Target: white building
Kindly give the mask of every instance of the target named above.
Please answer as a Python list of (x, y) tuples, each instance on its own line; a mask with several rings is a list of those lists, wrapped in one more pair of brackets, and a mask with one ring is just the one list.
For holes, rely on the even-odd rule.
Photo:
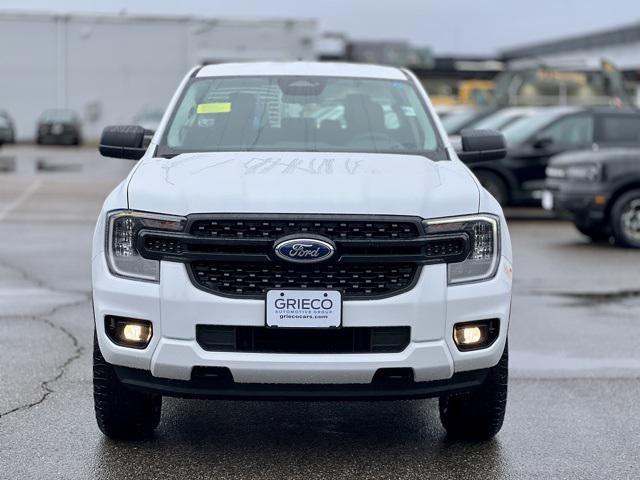
[(85, 138), (96, 138), (106, 124), (130, 123), (135, 114), (144, 109), (164, 109), (179, 81), (189, 68), (195, 64), (242, 60), (312, 60), (316, 58), (317, 25), (314, 20), (274, 19), (239, 20), (185, 17), (25, 14), (0, 13), (0, 110), (7, 110), (15, 120), (18, 140), (34, 138), (37, 118), (43, 110), (50, 108), (72, 108), (82, 117)]

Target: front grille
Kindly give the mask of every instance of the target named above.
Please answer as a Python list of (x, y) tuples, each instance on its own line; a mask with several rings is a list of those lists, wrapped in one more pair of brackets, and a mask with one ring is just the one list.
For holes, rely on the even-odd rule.
[[(194, 254), (249, 254), (261, 252), (267, 254), (271, 251), (271, 242), (258, 246), (251, 244), (250, 240), (245, 245), (244, 241), (234, 240), (229, 240), (219, 243), (191, 243), (187, 240), (178, 238), (168, 237), (162, 234), (149, 233), (144, 235), (142, 245), (146, 253), (155, 254), (181, 255), (186, 252)], [(380, 242), (376, 242), (360, 244), (346, 243), (341, 244), (340, 253), (350, 255), (400, 255), (404, 254), (419, 255), (424, 254), (426, 258), (438, 258), (444, 256), (460, 255), (464, 254), (468, 244), (464, 238), (457, 236), (434, 239), (423, 245), (413, 244), (397, 244), (393, 246), (387, 246)]]
[[(186, 232), (171, 232), (155, 230), (142, 230), (138, 236), (137, 248), (144, 258), (185, 263), (191, 280), (196, 287), (214, 294), (231, 297), (263, 299), (269, 289), (331, 289), (340, 290), (345, 300), (383, 298), (410, 290), (417, 281), (421, 267), (427, 264), (462, 261), (469, 253), (470, 239), (466, 232), (426, 235), (419, 218), (413, 217), (387, 216), (272, 215), (199, 215), (188, 216)], [(278, 257), (273, 250), (280, 240), (291, 235), (321, 239), (331, 242), (335, 245), (335, 254), (327, 261), (310, 264), (297, 264)]]
[(182, 240), (175, 238), (168, 238), (161, 235), (149, 235), (144, 237), (144, 249), (149, 252), (164, 254), (181, 254), (184, 250), (184, 243)]
[(390, 240), (416, 238), (419, 234), (418, 227), (414, 222), (404, 221), (373, 221), (339, 220), (257, 219), (206, 219), (193, 221), (190, 231), (192, 235), (217, 238), (270, 239), (274, 240), (290, 234), (315, 234), (322, 235), (333, 240), (345, 239), (364, 240), (370, 239), (375, 240), (385, 239)]
[(262, 296), (270, 289), (292, 288), (311, 289), (336, 289), (341, 291), (345, 299), (357, 297), (380, 297), (398, 293), (409, 289), (415, 281), (418, 266), (413, 264), (329, 264), (303, 268), (278, 264), (225, 263), (207, 262), (193, 262), (190, 267), (193, 280), (200, 287), (211, 292), (225, 295), (252, 296)]
[(207, 351), (267, 353), (392, 353), (404, 351), (410, 340), (410, 327), (348, 327), (332, 329), (287, 328), (283, 329), (263, 327), (205, 325), (196, 325), (196, 338), (200, 346)]

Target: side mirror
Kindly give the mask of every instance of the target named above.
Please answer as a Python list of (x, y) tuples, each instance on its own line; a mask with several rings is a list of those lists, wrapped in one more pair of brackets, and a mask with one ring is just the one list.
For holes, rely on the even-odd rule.
[(465, 129), (461, 131), (461, 137), (462, 151), (458, 152), (459, 159), (465, 162), (470, 162), (496, 160), (504, 158), (507, 152), (505, 138), (501, 132), (494, 130), (479, 130)]
[(548, 137), (539, 137), (541, 138), (537, 138), (533, 141), (532, 146), (535, 149), (545, 149), (549, 147), (554, 143), (552, 138)]
[(99, 152), (106, 157), (121, 158), (134, 160), (138, 160), (146, 153), (146, 147), (144, 146), (145, 134), (145, 129), (140, 126), (127, 125), (123, 126), (109, 126), (105, 127), (102, 133), (99, 146)]

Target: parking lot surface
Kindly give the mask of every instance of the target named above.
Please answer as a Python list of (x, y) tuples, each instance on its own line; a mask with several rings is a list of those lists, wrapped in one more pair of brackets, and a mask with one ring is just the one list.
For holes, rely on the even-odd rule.
[(640, 442), (640, 356), (636, 347), (640, 342), (640, 251), (624, 250), (605, 244), (591, 244), (568, 223), (544, 218), (535, 211), (509, 211), (515, 261), (515, 280), (510, 343), (511, 376), (508, 409), (503, 431), (492, 441), (481, 443), (448, 442), (437, 416), (437, 401), (301, 403), (223, 402), (166, 399), (160, 427), (154, 439), (142, 442), (113, 442), (101, 435), (94, 421), (91, 379), (92, 318), (90, 298), (90, 244), (94, 221), (105, 195), (133, 167), (133, 162), (100, 158), (95, 149), (15, 147), (0, 149), (0, 478), (98, 478), (306, 478), (637, 478), (637, 449)]

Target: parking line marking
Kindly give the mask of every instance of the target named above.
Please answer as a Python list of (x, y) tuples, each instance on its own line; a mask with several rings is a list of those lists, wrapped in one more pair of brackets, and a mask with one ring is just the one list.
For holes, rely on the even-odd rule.
[(29, 198), (42, 184), (42, 180), (36, 180), (28, 185), (26, 189), (14, 200), (0, 209), (0, 223), (13, 211), (17, 208)]

